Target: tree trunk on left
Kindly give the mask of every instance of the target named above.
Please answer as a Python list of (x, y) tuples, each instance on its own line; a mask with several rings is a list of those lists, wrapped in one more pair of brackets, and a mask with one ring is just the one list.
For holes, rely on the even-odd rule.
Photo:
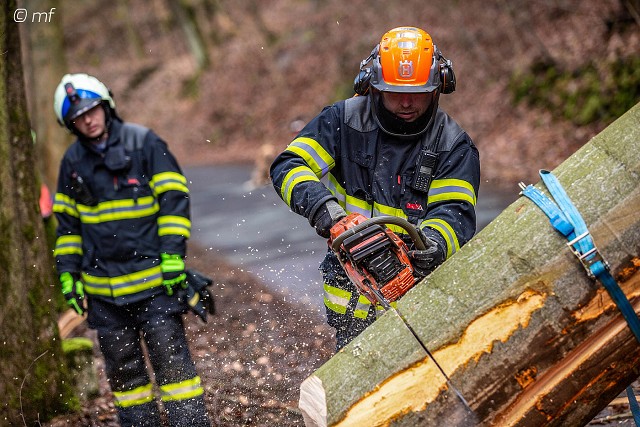
[(59, 0), (22, 0), (18, 6), (30, 11), (51, 12), (51, 15), (41, 15), (34, 22), (30, 19), (19, 25), (23, 55), (23, 65), (31, 126), (35, 133), (36, 159), (37, 170), (44, 182), (53, 193), (56, 187), (59, 165), (63, 155), (72, 140), (71, 135), (58, 123), (53, 110), (53, 98), (56, 87), (67, 70), (64, 48), (64, 36), (62, 26), (62, 12)]
[(0, 341), (0, 394), (2, 401), (0, 408), (0, 423), (4, 425), (33, 425), (77, 406), (77, 399), (70, 390), (67, 370), (64, 363), (56, 321), (57, 314), (51, 301), (56, 290), (52, 256), (47, 246), (44, 226), (38, 210), (39, 181), (32, 172), (35, 159), (25, 97), (20, 51), (19, 24), (15, 22), (14, 12), (16, 8), (15, 0), (0, 2), (0, 231), (0, 329), (2, 337)]

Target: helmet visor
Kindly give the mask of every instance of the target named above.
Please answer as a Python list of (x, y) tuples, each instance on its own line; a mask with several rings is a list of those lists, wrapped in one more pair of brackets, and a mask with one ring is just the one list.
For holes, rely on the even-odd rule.
[(79, 98), (72, 102), (69, 97), (65, 97), (62, 106), (62, 115), (65, 122), (70, 122), (102, 102), (102, 99), (98, 93), (80, 89), (77, 92)]
[(432, 60), (427, 80), (417, 81), (414, 79), (400, 77), (403, 75), (412, 75), (412, 69), (415, 65), (411, 62), (405, 63), (399, 63), (397, 67), (393, 67), (391, 71), (387, 72), (385, 67), (384, 70), (380, 64), (380, 59), (376, 58), (373, 67), (378, 69), (382, 72), (375, 72), (371, 81), (371, 85), (378, 90), (388, 92), (411, 93), (427, 93), (432, 92), (440, 87), (439, 64), (435, 56)]

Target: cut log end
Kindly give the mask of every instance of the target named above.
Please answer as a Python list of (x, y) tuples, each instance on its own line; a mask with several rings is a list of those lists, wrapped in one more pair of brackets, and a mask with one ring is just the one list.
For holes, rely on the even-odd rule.
[(310, 427), (327, 427), (327, 408), (325, 391), (321, 379), (316, 376), (311, 376), (301, 384), (300, 391), (299, 407), (303, 415), (305, 426)]

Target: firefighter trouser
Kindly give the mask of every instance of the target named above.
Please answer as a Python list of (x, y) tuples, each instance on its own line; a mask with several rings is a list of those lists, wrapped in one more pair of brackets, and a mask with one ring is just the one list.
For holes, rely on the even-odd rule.
[(328, 324), (336, 330), (336, 352), (345, 346), (376, 320), (376, 307), (364, 296), (359, 293), (354, 285), (348, 278), (334, 253), (330, 250), (320, 266), (324, 284), (324, 301)]
[(121, 307), (95, 300), (89, 304), (89, 324), (97, 330), (100, 347), (105, 359), (106, 371), (114, 397), (121, 426), (161, 426), (158, 404), (154, 399), (153, 385), (147, 370), (142, 346), (144, 341), (155, 376), (155, 380), (160, 392), (160, 397), (170, 426), (210, 426), (204, 403), (202, 387), (189, 351), (181, 315), (184, 310), (183, 303), (178, 304), (176, 298), (162, 294), (141, 302)]

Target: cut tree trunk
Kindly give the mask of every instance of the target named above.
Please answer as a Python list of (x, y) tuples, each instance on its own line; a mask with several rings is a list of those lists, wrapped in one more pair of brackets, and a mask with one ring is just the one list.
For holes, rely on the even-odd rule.
[[(406, 294), (397, 306), (470, 405), (468, 411), (396, 313), (388, 312), (301, 384), (300, 404), (307, 426), (416, 426), (420, 425), (583, 426), (640, 375), (640, 346), (601, 283), (589, 279), (583, 267), (540, 209), (522, 196), (441, 267)], [(553, 171), (584, 218), (597, 246), (635, 309), (640, 310), (640, 103), (580, 149)]]

